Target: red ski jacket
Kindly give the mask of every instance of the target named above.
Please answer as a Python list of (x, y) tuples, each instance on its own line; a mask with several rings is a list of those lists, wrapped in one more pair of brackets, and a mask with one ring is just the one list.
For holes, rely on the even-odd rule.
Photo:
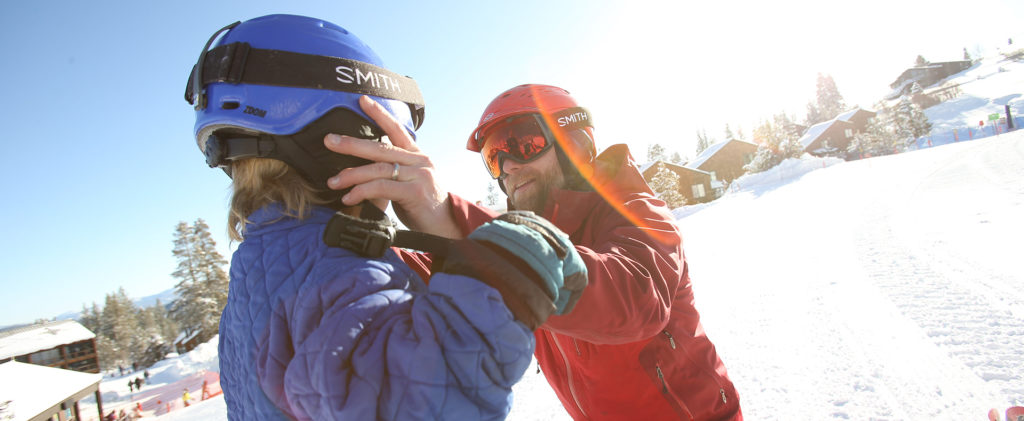
[[(535, 355), (547, 379), (571, 417), (578, 420), (742, 420), (738, 395), (713, 344), (705, 335), (696, 309), (678, 228), (664, 202), (656, 198), (634, 165), (626, 145), (613, 145), (596, 158), (594, 172), (595, 192), (555, 191), (543, 216), (568, 234), (588, 268), (589, 283), (572, 313), (564, 316), (552, 316), (535, 334), (537, 341)], [(464, 235), (495, 216), (493, 212), (451, 194), (452, 211)]]

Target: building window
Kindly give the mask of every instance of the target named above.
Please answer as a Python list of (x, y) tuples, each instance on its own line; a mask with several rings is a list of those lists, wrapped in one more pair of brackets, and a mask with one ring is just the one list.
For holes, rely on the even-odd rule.
[(710, 174), (711, 181), (712, 183), (716, 181), (717, 181), (716, 171), (711, 171)]
[(82, 341), (71, 344), (66, 346), (69, 360), (70, 359), (88, 355), (95, 354), (95, 350), (93, 344), (91, 340), (87, 341)]
[(844, 131), (846, 139), (847, 138), (852, 138), (853, 136), (853, 130), (848, 128)]
[(49, 350), (41, 351), (34, 353), (30, 355), (31, 361), (32, 363), (40, 365), (47, 365), (61, 361), (61, 357), (60, 353), (58, 349), (54, 348)]
[(692, 185), (692, 189), (693, 197), (696, 199), (703, 198), (706, 194), (705, 189), (703, 184), (694, 184), (696, 185)]

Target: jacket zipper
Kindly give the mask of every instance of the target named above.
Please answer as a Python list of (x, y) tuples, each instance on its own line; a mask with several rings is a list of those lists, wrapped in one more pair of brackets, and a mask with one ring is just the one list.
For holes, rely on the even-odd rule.
[(567, 382), (569, 389), (569, 391), (577, 408), (583, 416), (589, 418), (583, 409), (576, 395), (575, 389), (572, 377), (572, 370), (568, 359), (563, 348), (551, 332), (547, 332), (552, 341), (555, 343), (556, 347), (559, 351), (565, 365), (566, 370)]
[[(659, 377), (661, 379), (663, 388), (663, 392), (667, 392), (667, 385), (665, 381), (664, 376), (659, 366), (656, 365), (656, 369)], [(672, 349), (676, 349), (676, 344), (673, 337), (666, 329), (661, 332), (668, 338), (670, 345)], [(719, 390), (723, 403), (727, 403), (728, 401), (726, 393), (724, 389), (721, 386)]]
[(670, 345), (672, 349), (676, 349), (676, 344), (673, 337), (672, 336), (667, 330), (663, 330), (662, 332), (668, 339), (670, 343)]
[(581, 352), (579, 348), (578, 343), (575, 338), (572, 338), (573, 343), (577, 354), (577, 356), (582, 356)]

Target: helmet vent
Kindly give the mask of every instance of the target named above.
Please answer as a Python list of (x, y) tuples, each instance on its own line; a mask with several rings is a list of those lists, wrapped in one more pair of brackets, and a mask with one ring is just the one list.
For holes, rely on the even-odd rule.
[(240, 106), (239, 102), (235, 101), (226, 101), (221, 104), (221, 108), (227, 110), (231, 110), (239, 108)]

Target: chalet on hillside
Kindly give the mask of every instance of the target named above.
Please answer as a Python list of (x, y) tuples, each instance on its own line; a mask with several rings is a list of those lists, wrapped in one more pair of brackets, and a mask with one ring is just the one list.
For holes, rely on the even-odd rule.
[(0, 331), (0, 363), (12, 360), (27, 363), (91, 373), (100, 373), (96, 345), (95, 334), (74, 320), (63, 320), (10, 328)]
[(757, 150), (757, 145), (752, 143), (736, 139), (733, 139), (711, 145), (692, 161), (686, 164), (687, 168), (696, 169), (710, 173), (713, 185), (717, 190), (725, 185), (717, 186), (718, 182), (728, 184), (745, 173), (744, 166), (751, 162)]
[(201, 329), (191, 330), (186, 329), (186, 330), (180, 333), (178, 337), (174, 340), (173, 345), (176, 352), (180, 354), (184, 354), (190, 351), (202, 343), (200, 340), (202, 331)]
[(847, 159), (854, 159), (858, 156), (847, 152), (847, 148), (855, 134), (865, 130), (869, 119), (877, 114), (873, 111), (856, 108), (855, 109), (847, 111), (828, 121), (816, 124), (810, 127), (799, 140), (804, 152), (817, 156), (832, 156)]
[(958, 61), (931, 63), (924, 66), (908, 68), (889, 86), (894, 90), (889, 96), (889, 98), (895, 98), (901, 95), (908, 93), (914, 81), (923, 88), (928, 87), (949, 76), (958, 73), (971, 67), (972, 63), (969, 59), (962, 61)]
[(854, 132), (863, 132), (866, 128), (869, 120), (877, 115), (876, 111), (867, 110), (858, 107), (840, 114), (835, 119), (853, 124)]
[(641, 173), (646, 181), (650, 184), (658, 169), (658, 164), (663, 164), (665, 168), (679, 176), (679, 193), (683, 195), (686, 199), (686, 204), (704, 203), (715, 199), (716, 197), (712, 188), (710, 173), (662, 161), (654, 161), (656, 162), (646, 164), (640, 168)]

